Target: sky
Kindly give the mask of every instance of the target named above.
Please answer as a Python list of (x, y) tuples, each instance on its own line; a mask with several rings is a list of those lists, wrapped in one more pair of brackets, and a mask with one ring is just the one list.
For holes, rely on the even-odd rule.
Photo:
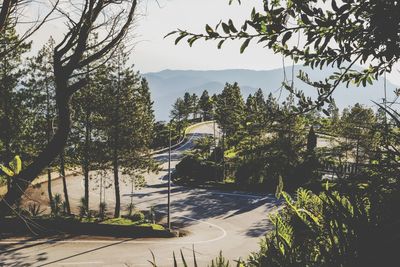
[(206, 23), (214, 26), (221, 20), (227, 20), (232, 17), (238, 26), (249, 17), (253, 6), (260, 6), (261, 1), (244, 0), (241, 6), (237, 4), (228, 5), (228, 0), (159, 0), (160, 7), (153, 0), (148, 0), (146, 5), (142, 5), (143, 16), (137, 22), (137, 41), (134, 52), (133, 60), (137, 68), (145, 73), (165, 69), (250, 69), (262, 70), (282, 67), (281, 57), (259, 46), (253, 45), (243, 54), (239, 53), (241, 42), (226, 42), (222, 49), (217, 49), (217, 42), (200, 40), (190, 48), (186, 42), (182, 42), (175, 47), (174, 41), (175, 37), (163, 38), (166, 34), (178, 28), (203, 34)]
[[(164, 39), (166, 34), (178, 28), (198, 33), (203, 33), (205, 24), (215, 26), (222, 18), (223, 22), (231, 17), (237, 26), (250, 16), (252, 8), (261, 9), (262, 0), (243, 0), (241, 5), (235, 3), (228, 5), (229, 0), (141, 0), (138, 10), (138, 15), (131, 35), (135, 37), (130, 39), (130, 45), (134, 48), (130, 54), (130, 63), (135, 65), (135, 69), (143, 73), (160, 71), (166, 69), (175, 69), (184, 70), (188, 69), (199, 70), (238, 69), (268, 70), (282, 67), (282, 57), (273, 53), (272, 51), (254, 43), (250, 45), (243, 55), (239, 53), (240, 41), (225, 42), (223, 48), (219, 50), (216, 42), (199, 40), (190, 48), (186, 42), (182, 42), (176, 46), (174, 42), (174, 36)], [(48, 39), (50, 34), (58, 41), (63, 35), (64, 27), (62, 22), (55, 20), (46, 24), (34, 37), (34, 50), (40, 48)], [(387, 77), (392, 83), (400, 85), (400, 65)], [(291, 61), (287, 58), (286, 65), (290, 65)]]
[[(249, 17), (253, 7), (261, 8), (261, 0), (243, 0), (241, 5), (236, 4), (228, 5), (229, 0), (141, 0), (135, 25), (130, 35), (135, 37), (130, 39), (130, 46), (133, 46), (133, 50), (130, 54), (130, 63), (134, 64), (136, 69), (143, 73), (159, 71), (165, 69), (195, 69), (199, 70), (210, 69), (249, 69), (262, 70), (282, 67), (281, 57), (259, 46), (250, 45), (251, 49), (240, 55), (239, 50), (241, 42), (230, 42), (225, 44), (222, 49), (218, 51), (216, 42), (199, 40), (191, 49), (184, 41), (175, 47), (173, 36), (163, 39), (166, 34), (178, 28), (203, 33), (206, 23), (214, 26), (221, 20), (232, 18), (239, 25)], [(61, 20), (53, 20), (44, 25), (33, 37), (33, 50), (37, 51), (48, 39), (51, 34), (56, 41), (62, 38), (65, 28)], [(32, 15), (36, 8), (32, 8)]]

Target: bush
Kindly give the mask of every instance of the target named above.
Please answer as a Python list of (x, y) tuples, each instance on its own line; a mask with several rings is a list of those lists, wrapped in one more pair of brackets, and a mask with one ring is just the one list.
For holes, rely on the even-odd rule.
[(215, 165), (214, 161), (206, 160), (202, 160), (192, 155), (187, 155), (189, 156), (184, 157), (181, 162), (176, 165), (176, 168), (172, 178), (179, 183), (179, 182), (184, 183), (200, 184), (204, 183), (208, 181), (218, 181), (222, 179), (222, 169), (219, 165)]
[(45, 211), (41, 209), (41, 205), (35, 202), (31, 202), (28, 204), (28, 208), (27, 212), (29, 213), (29, 216), (36, 217), (40, 215)]
[(269, 233), (263, 241), (259, 252), (252, 254), (248, 262), (248, 266), (388, 266), (397, 255), (395, 251), (400, 237), (392, 234), (398, 230), (399, 224), (399, 215), (395, 215), (384, 208), (387, 204), (397, 200), (394, 210), (398, 210), (399, 196), (394, 193), (383, 193), (376, 189), (366, 190), (352, 187), (348, 190), (349, 194), (334, 191), (326, 190), (317, 195), (306, 189), (297, 189), (295, 201), (285, 192), (281, 193), (285, 200), (285, 208), (270, 218), (275, 227), (275, 231)]
[(84, 217), (91, 217), (87, 215), (89, 215), (88, 208), (86, 205), (86, 202), (84, 197), (83, 196), (80, 200), (80, 205), (78, 206), (79, 208), (79, 217), (83, 218)]
[(135, 209), (135, 205), (132, 203), (130, 203), (127, 208), (128, 213), (128, 217), (132, 216), (133, 212), (134, 214)]
[(107, 207), (107, 203), (103, 202), (102, 201), (99, 205), (99, 217), (100, 219), (104, 219), (106, 215)]
[(63, 203), (61, 195), (57, 193), (53, 197), (53, 209), (54, 207), (53, 214), (55, 216), (60, 216), (63, 210)]
[(130, 217), (129, 215), (129, 219), (130, 219), (135, 222), (143, 222), (145, 220), (145, 216), (142, 212), (138, 211), (134, 212)]
[(108, 219), (102, 222), (102, 224), (119, 225), (127, 225), (127, 226), (131, 225), (135, 225), (137, 223), (134, 223), (131, 219), (127, 218), (118, 217), (120, 218), (116, 218)]

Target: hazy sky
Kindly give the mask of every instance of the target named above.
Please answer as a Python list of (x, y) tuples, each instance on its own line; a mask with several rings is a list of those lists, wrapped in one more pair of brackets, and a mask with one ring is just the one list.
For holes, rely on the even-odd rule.
[(235, 68), (258, 69), (268, 69), (282, 67), (281, 57), (259, 46), (254, 45), (243, 54), (239, 53), (240, 42), (226, 42), (222, 49), (217, 50), (217, 42), (198, 40), (191, 49), (184, 41), (175, 47), (173, 36), (163, 40), (164, 35), (177, 28), (189, 30), (195, 32), (204, 32), (204, 24), (216, 25), (222, 19), (234, 18), (238, 25), (248, 18), (254, 5), (260, 6), (261, 1), (251, 0), (245, 0), (241, 6), (237, 4), (228, 5), (228, 0), (160, 0), (160, 8), (154, 0), (149, 0), (142, 4), (143, 17), (137, 21), (137, 42), (135, 49), (133, 59), (138, 69), (145, 72), (167, 69), (220, 69)]
[[(239, 53), (241, 42), (237, 41), (224, 43), (223, 49), (216, 49), (217, 42), (207, 41), (198, 40), (191, 49), (184, 41), (175, 47), (174, 42), (174, 37), (163, 39), (164, 35), (177, 28), (184, 29), (194, 32), (204, 32), (205, 24), (215, 25), (221, 20), (232, 18), (239, 24), (249, 17), (253, 7), (262, 8), (262, 0), (243, 0), (241, 5), (236, 4), (228, 5), (229, 0), (159, 0), (159, 6), (155, 0), (143, 0), (141, 8), (142, 17), (138, 20), (136, 29), (137, 41), (132, 59), (137, 69), (143, 72), (149, 72), (167, 69), (233, 69), (237, 68), (263, 70), (278, 68), (282, 67), (282, 57), (263, 47), (254, 43), (243, 54)], [(396, 67), (395, 71), (387, 76), (392, 83), (400, 84), (399, 67)], [(290, 60), (286, 60), (287, 65), (291, 64)]]
[[(157, 0), (141, 0), (139, 10), (140, 15), (136, 22), (133, 34), (136, 36), (132, 41), (134, 48), (130, 56), (130, 63), (135, 64), (135, 68), (143, 73), (158, 71), (165, 69), (194, 69), (199, 70), (222, 69), (245, 69), (266, 70), (282, 67), (282, 57), (259, 45), (252, 42), (244, 54), (239, 54), (240, 41), (226, 42), (221, 50), (216, 49), (217, 42), (198, 40), (191, 49), (184, 41), (175, 47), (173, 35), (167, 39), (163, 38), (166, 34), (178, 28), (196, 32), (204, 32), (205, 24), (215, 25), (221, 20), (234, 19), (235, 24), (239, 25), (250, 16), (251, 10), (254, 6), (259, 9), (262, 4), (262, 0), (242, 0), (242, 5), (234, 4), (228, 5), (229, 0)], [(56, 40), (62, 37), (64, 30), (62, 23), (56, 20), (46, 25), (34, 36), (35, 42), (34, 49), (40, 47), (48, 38), (50, 33)], [(394, 83), (400, 85), (400, 77), (398, 69), (387, 77)], [(285, 64), (290, 65), (291, 61), (287, 59)]]

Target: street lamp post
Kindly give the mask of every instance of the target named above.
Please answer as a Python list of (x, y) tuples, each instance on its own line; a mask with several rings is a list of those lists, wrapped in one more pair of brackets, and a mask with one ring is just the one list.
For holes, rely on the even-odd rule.
[(169, 148), (168, 167), (168, 196), (167, 213), (167, 217), (168, 229), (171, 229), (171, 224), (170, 209), (171, 201), (170, 197), (171, 191), (171, 123), (169, 126)]

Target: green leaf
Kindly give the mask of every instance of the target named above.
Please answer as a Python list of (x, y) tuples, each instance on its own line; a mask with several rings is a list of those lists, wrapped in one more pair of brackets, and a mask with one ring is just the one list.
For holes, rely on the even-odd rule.
[(229, 27), (231, 32), (236, 33), (238, 32), (234, 25), (232, 20), (231, 19), (228, 21)]
[(230, 34), (230, 28), (226, 23), (222, 23), (222, 26), (223, 30), (226, 34)]
[(267, 26), (265, 22), (263, 20), (261, 23), (261, 33), (266, 33), (267, 30)]
[(5, 166), (1, 164), (0, 163), (0, 168), (6, 175), (10, 177), (14, 176), (14, 172)]
[(368, 82), (371, 86), (373, 83), (373, 81), (371, 76), (368, 76), (367, 79)]
[(184, 267), (188, 267), (188, 265), (187, 264), (184, 256), (182, 250), (180, 250), (181, 257), (183, 264)]
[(176, 38), (175, 43), (176, 46), (182, 39), (188, 35), (187, 33), (181, 33), (181, 35), (180, 36)]
[(339, 9), (335, 0), (332, 0), (332, 8), (336, 13)]
[(210, 35), (213, 33), (214, 33), (214, 32), (210, 25), (207, 24), (205, 27), (206, 32)]
[(304, 24), (310, 24), (311, 23), (307, 15), (305, 14), (301, 14), (301, 20), (302, 20)]
[(198, 38), (200, 37), (194, 36), (190, 38), (189, 37), (188, 42), (190, 47), (192, 47), (193, 43), (197, 40), (198, 40)]
[(226, 40), (223, 40), (219, 41), (217, 48), (220, 49), (221, 49), (222, 46), (225, 41)]
[(329, 110), (328, 112), (326, 109), (322, 109), (322, 111), (326, 116), (330, 116)]
[(164, 38), (166, 38), (171, 35), (178, 33), (178, 31), (173, 31), (169, 33), (164, 36)]
[(286, 42), (291, 38), (292, 34), (292, 32), (290, 31), (288, 32), (286, 32), (283, 37), (282, 39), (282, 43), (284, 46)]
[(245, 40), (241, 46), (240, 51), (241, 55), (243, 53), (249, 44), (249, 43), (251, 39), (249, 38)]
[(19, 156), (15, 156), (14, 158), (9, 164), (14, 173), (14, 175), (18, 175), (21, 171), (22, 167), (22, 162), (20, 157)]

